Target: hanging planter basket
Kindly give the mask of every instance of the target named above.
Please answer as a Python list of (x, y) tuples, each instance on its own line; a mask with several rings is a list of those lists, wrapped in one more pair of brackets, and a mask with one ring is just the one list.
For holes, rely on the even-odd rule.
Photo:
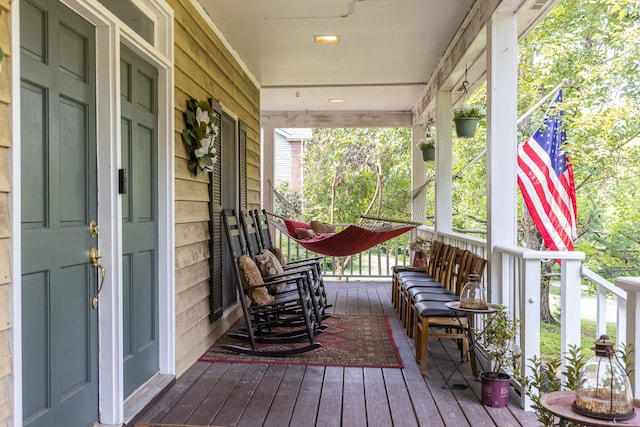
[(479, 118), (456, 118), (454, 120), (456, 131), (457, 136), (460, 138), (472, 138), (475, 134), (477, 126), (479, 122)]
[(435, 160), (435, 147), (424, 147), (426, 148), (421, 148), (423, 160), (426, 161), (431, 161)]

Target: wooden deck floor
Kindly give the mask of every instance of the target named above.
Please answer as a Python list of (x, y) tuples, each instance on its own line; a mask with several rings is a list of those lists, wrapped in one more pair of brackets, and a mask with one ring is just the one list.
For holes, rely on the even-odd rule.
[(459, 354), (452, 340), (431, 343), (427, 372), (423, 378), (414, 359), (413, 339), (407, 339), (391, 304), (389, 282), (351, 282), (326, 282), (327, 291), (335, 313), (385, 314), (389, 316), (394, 339), (399, 349), (405, 368), (401, 369), (322, 367), (317, 366), (214, 363), (196, 362), (175, 384), (139, 421), (151, 423), (232, 426), (401, 426), (533, 426), (538, 424), (533, 413), (520, 410), (512, 390), (512, 400), (507, 408), (492, 408), (479, 404), (480, 383), (473, 378), (468, 362), (462, 365), (460, 371), (455, 373), (450, 384), (466, 383), (470, 386), (465, 390), (442, 389), (443, 380), (452, 371)]

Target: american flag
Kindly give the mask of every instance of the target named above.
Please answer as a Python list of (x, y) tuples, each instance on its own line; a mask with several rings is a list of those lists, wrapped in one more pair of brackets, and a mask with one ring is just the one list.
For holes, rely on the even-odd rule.
[(533, 136), (518, 146), (518, 184), (529, 212), (548, 249), (560, 251), (570, 251), (574, 249), (573, 241), (576, 237), (576, 197), (572, 166), (569, 158), (562, 145), (566, 138), (565, 132), (562, 128), (562, 112), (559, 107), (562, 100), (562, 90), (560, 90), (546, 113), (543, 126), (536, 131)]

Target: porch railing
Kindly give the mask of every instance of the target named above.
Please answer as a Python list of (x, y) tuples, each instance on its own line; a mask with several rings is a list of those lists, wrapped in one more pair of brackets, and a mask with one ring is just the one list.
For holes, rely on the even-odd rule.
[[(498, 264), (499, 286), (493, 289), (490, 298), (493, 303), (506, 305), (512, 317), (522, 319), (522, 329), (517, 341), (521, 351), (521, 368), (526, 375), (531, 375), (530, 358), (540, 355), (540, 294), (542, 261), (552, 257), (561, 261), (560, 288), (561, 336), (560, 353), (563, 369), (565, 365), (564, 357), (572, 346), (581, 346), (581, 326), (582, 286), (590, 282), (595, 285), (596, 337), (606, 333), (608, 311), (615, 310), (615, 336), (618, 347), (628, 343), (640, 342), (640, 329), (635, 326), (640, 319), (640, 277), (626, 277), (616, 278), (615, 285), (581, 264), (585, 256), (583, 252), (563, 252), (535, 251), (524, 248), (504, 246), (496, 246), (493, 262)], [(323, 257), (324, 274), (329, 277), (372, 277), (389, 278), (392, 265), (410, 265), (410, 234), (406, 233), (398, 237), (362, 253), (354, 255), (344, 271), (339, 270), (338, 262), (344, 263), (345, 258)], [(488, 258), (486, 240), (454, 233), (440, 233), (436, 236), (433, 228), (422, 226), (413, 231), (414, 235), (438, 239)], [(275, 243), (280, 246), (289, 260), (311, 257), (317, 255), (299, 246), (278, 230)], [(631, 380), (635, 396), (640, 395), (640, 348), (634, 352), (635, 368)], [(522, 392), (522, 407), (530, 408), (531, 402)], [(479, 317), (476, 324), (481, 329), (484, 318)], [(480, 353), (480, 359), (486, 364), (486, 358)], [(344, 224), (337, 229), (345, 228)]]
[[(565, 365), (564, 355), (568, 353), (570, 346), (581, 346), (581, 307), (584, 302), (582, 295), (582, 286), (592, 282), (595, 286), (596, 338), (607, 332), (607, 316), (611, 310), (615, 310), (615, 334), (617, 346), (621, 347), (626, 343), (634, 343), (640, 341), (640, 329), (634, 327), (640, 319), (640, 278), (627, 277), (617, 278), (615, 285), (581, 264), (585, 256), (583, 252), (563, 252), (535, 251), (518, 247), (496, 246), (493, 261), (499, 265), (492, 271), (498, 271), (497, 286), (491, 290), (491, 302), (508, 306), (511, 317), (522, 319), (522, 328), (517, 340), (521, 353), (521, 368), (526, 375), (531, 375), (530, 360), (534, 355), (540, 356), (540, 304), (541, 264), (544, 259), (554, 258), (561, 261), (560, 288), (560, 357), (564, 369)], [(451, 233), (439, 233), (438, 238), (446, 243), (470, 250), (487, 258), (486, 240)], [(634, 369), (632, 380), (635, 396), (640, 392), (640, 369)], [(432, 229), (420, 227), (417, 235), (436, 237)], [(640, 367), (640, 351), (634, 351), (634, 367)], [(529, 408), (532, 402), (521, 392), (523, 407)], [(479, 316), (477, 320), (478, 328), (482, 327), (483, 318)], [(480, 359), (486, 363), (486, 357), (480, 354)]]

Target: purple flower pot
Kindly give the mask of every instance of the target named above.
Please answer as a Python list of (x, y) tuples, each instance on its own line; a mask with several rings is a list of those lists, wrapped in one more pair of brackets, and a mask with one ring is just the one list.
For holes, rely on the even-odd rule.
[(489, 372), (483, 372), (481, 375), (481, 400), (482, 404), (493, 407), (503, 407), (507, 406), (509, 396), (510, 380), (511, 379), (509, 375), (502, 373), (498, 374), (497, 378), (492, 378), (493, 373)]

